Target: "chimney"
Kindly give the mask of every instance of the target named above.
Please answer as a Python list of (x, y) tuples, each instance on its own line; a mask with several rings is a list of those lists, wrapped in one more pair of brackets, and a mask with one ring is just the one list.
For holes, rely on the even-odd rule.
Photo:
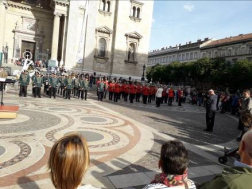
[(191, 41), (189, 41), (189, 44), (191, 44)]
[(179, 44), (179, 48), (181, 45), (182, 44)]

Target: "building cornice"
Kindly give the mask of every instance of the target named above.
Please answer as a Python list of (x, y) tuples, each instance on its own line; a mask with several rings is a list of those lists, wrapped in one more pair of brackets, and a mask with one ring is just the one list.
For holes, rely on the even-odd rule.
[(131, 3), (136, 4), (140, 6), (143, 6), (144, 3), (134, 0), (131, 0)]
[(54, 0), (56, 6), (57, 5), (65, 7), (68, 7), (69, 5), (69, 1), (64, 1), (60, 0), (62, 1), (58, 0)]
[(7, 4), (8, 8), (14, 8), (23, 10), (30, 11), (36, 10), (36, 12), (39, 12), (48, 14), (52, 14), (52, 12), (44, 9), (42, 8), (37, 7), (23, 4), (19, 3), (13, 3), (15, 2), (8, 1)]

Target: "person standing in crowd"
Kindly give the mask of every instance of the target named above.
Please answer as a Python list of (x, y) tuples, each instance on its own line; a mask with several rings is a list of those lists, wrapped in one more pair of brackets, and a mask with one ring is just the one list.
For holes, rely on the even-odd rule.
[(46, 74), (43, 78), (44, 88), (44, 95), (49, 95), (49, 89), (48, 91), (49, 87), (49, 81), (50, 77), (48, 73), (47, 76)]
[(240, 115), (239, 119), (238, 130), (241, 130), (241, 134), (237, 139), (237, 141), (240, 141), (241, 140), (244, 133), (245, 133), (244, 128), (244, 126), (242, 122), (241, 121), (241, 117), (245, 115), (247, 113), (248, 113), (252, 114), (252, 100), (250, 96), (250, 91), (249, 89), (245, 89), (243, 92), (243, 101), (242, 101), (240, 110), (238, 111)]
[(36, 89), (34, 81), (38, 73), (36, 71), (35, 74), (31, 77), (32, 85), (32, 94), (35, 98), (35, 87)]
[(209, 93), (209, 97), (206, 103), (206, 122), (207, 128), (203, 131), (212, 132), (213, 130), (215, 118), (215, 114), (217, 101), (217, 97), (214, 92), (215, 91), (211, 89), (208, 93)]
[(89, 83), (88, 78), (86, 75), (85, 78), (83, 76), (80, 82), (80, 94), (79, 94), (82, 100), (84, 99), (87, 100), (87, 94), (89, 90)]
[(25, 98), (26, 96), (27, 98), (27, 86), (28, 86), (30, 81), (30, 77), (27, 70), (25, 70), (24, 73), (22, 73), (19, 79), (20, 89), (19, 96), (20, 98), (23, 94)]
[(187, 149), (185, 147), (182, 142), (175, 140), (173, 141), (169, 141), (163, 144), (161, 148), (160, 158), (158, 163), (158, 167), (161, 169), (162, 173), (156, 175), (154, 179), (151, 183), (144, 187), (144, 189), (167, 189), (171, 188), (196, 189), (196, 187), (193, 181), (189, 179), (188, 178), (188, 170), (189, 158)]
[(202, 102), (202, 97), (203, 99), (202, 95), (202, 91), (199, 91), (197, 95), (198, 106), (201, 106)]
[(171, 87), (168, 92), (168, 98), (169, 96), (168, 101), (168, 105), (171, 106), (174, 98), (174, 92), (173, 87)]
[(180, 87), (177, 92), (178, 100), (178, 106), (183, 106), (181, 104), (183, 95), (183, 91)]
[(109, 83), (107, 78), (104, 77), (104, 81), (106, 86), (105, 88), (104, 95), (104, 99), (106, 99), (106, 97), (109, 85), (107, 84)]
[(156, 107), (160, 107), (160, 103), (161, 103), (163, 96), (162, 98), (163, 92), (164, 88), (163, 90), (162, 86), (158, 86), (158, 88), (156, 94)]
[(63, 137), (56, 141), (51, 150), (48, 162), (48, 166), (50, 173), (51, 180), (55, 188), (60, 189), (97, 189), (90, 185), (81, 186), (81, 183), (90, 163), (90, 159), (88, 147), (86, 140), (82, 136), (78, 134), (71, 134)]
[(119, 82), (117, 81), (114, 86), (114, 102), (117, 102), (119, 98), (121, 90), (121, 87)]
[(98, 101), (101, 100), (99, 101), (103, 101), (104, 94), (105, 88), (106, 90), (106, 85), (104, 80), (103, 80), (99, 82), (98, 89)]
[(58, 77), (57, 79), (55, 73), (52, 73), (52, 76), (49, 80), (49, 87), (50, 91), (49, 96), (51, 98), (53, 94), (54, 99), (55, 97), (56, 99), (56, 94), (58, 83)]
[(149, 89), (147, 85), (148, 84), (145, 84), (142, 90), (143, 98), (143, 104), (146, 104), (147, 102), (147, 98), (149, 94)]
[(128, 101), (129, 89), (130, 91), (129, 87), (129, 84), (127, 81), (124, 87), (124, 101), (127, 102)]
[[(161, 104), (165, 103), (167, 103), (166, 92), (166, 87), (163, 87), (162, 96), (161, 100)], [(166, 98), (166, 102), (165, 101)]]
[(109, 100), (112, 100), (113, 98), (115, 85), (113, 81), (112, 81), (110, 82), (109, 83), (108, 89), (109, 93)]
[(154, 89), (153, 86), (149, 86), (148, 88), (147, 86), (148, 92), (148, 103), (151, 103), (153, 96), (153, 92), (156, 91), (152, 89)]
[(80, 91), (79, 93), (80, 81), (80, 76), (78, 75), (76, 75), (76, 78), (74, 80), (74, 96), (78, 97), (79, 99), (80, 93), (79, 95)]
[(64, 80), (64, 84), (66, 91), (66, 95), (65, 99), (69, 99), (70, 101), (71, 97), (71, 92), (73, 88), (74, 84), (74, 82), (72, 78), (74, 76), (69, 76), (71, 75), (67, 76), (68, 77)]
[(137, 87), (136, 86), (133, 82), (131, 82), (129, 87), (130, 91), (130, 103), (133, 103), (134, 99), (135, 99)]
[(34, 97), (39, 96), (37, 97), (41, 98), (41, 89), (43, 82), (43, 78), (42, 78), (40, 73), (38, 73), (34, 80), (35, 88), (35, 90)]
[(136, 95), (136, 102), (140, 102), (140, 98), (142, 91), (142, 87), (140, 83), (137, 84)]

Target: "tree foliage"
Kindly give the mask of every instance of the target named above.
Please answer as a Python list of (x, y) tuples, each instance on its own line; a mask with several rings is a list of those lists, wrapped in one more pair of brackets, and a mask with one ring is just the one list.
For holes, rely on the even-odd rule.
[(184, 85), (189, 84), (199, 88), (203, 88), (205, 84), (210, 85), (214, 87), (225, 88), (227, 87), (235, 89), (250, 88), (252, 87), (252, 62), (245, 60), (241, 60), (235, 63), (231, 64), (223, 58), (219, 58), (211, 59), (207, 58), (203, 58), (196, 61), (187, 63), (174, 62), (170, 64), (166, 65), (158, 65), (154, 66), (147, 71), (147, 77), (150, 82), (151, 78), (154, 82), (157, 81), (165, 83), (174, 83), (178, 85)]

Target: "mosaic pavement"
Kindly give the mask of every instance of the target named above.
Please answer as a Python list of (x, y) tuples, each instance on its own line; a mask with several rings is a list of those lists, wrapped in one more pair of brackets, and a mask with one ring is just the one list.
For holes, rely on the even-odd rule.
[[(37, 99), (31, 97), (23, 98), (18, 98), (15, 91), (10, 90), (6, 95), (5, 104), (15, 104), (19, 105), (20, 109), (17, 119), (9, 120), (0, 120), (0, 188), (54, 188), (50, 181), (48, 170), (46, 165), (48, 160), (50, 149), (56, 140), (68, 133), (75, 132), (79, 132), (87, 139), (91, 156), (91, 164), (89, 169), (83, 180), (83, 184), (88, 183), (101, 188), (140, 188), (151, 181), (155, 174), (159, 171), (155, 163), (158, 159), (158, 152), (160, 148), (160, 141), (174, 139), (174, 138), (151, 127), (133, 119), (129, 116), (127, 117), (106, 107), (94, 100), (83, 101), (76, 99), (68, 100), (64, 100), (60, 98), (54, 99), (43, 98)], [(210, 176), (221, 172), (222, 167), (217, 164), (216, 156), (206, 151), (213, 150), (219, 147), (209, 145), (204, 147), (200, 146), (195, 146), (185, 142), (186, 146), (197, 162), (195, 166), (190, 166), (190, 178), (201, 176)], [(188, 111), (188, 107), (179, 108), (175, 107), (169, 111), (177, 111), (184, 112)], [(203, 114), (203, 109), (192, 109), (191, 111)], [(234, 145), (233, 140), (225, 145)], [(156, 108), (149, 106), (150, 110)], [(219, 145), (220, 149), (224, 144)], [(166, 107), (161, 107), (161, 109), (166, 109)]]

